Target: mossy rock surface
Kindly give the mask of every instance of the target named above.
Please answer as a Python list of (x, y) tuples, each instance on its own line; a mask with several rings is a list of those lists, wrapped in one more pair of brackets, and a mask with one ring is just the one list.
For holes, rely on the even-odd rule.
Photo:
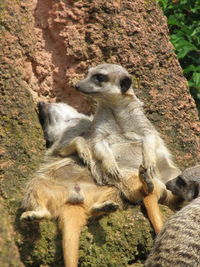
[[(116, 212), (98, 219), (90, 219), (87, 226), (84, 227), (81, 234), (79, 254), (79, 266), (83, 267), (102, 266), (120, 267), (135, 264), (142, 264), (151, 250), (155, 236), (155, 234), (145, 214), (141, 209), (140, 205), (135, 206), (131, 206), (126, 210)], [(59, 231), (55, 222), (44, 220), (39, 222), (33, 222), (29, 223), (25, 222), (19, 224), (18, 227), (22, 241), (24, 242), (18, 244), (20, 249), (20, 253), (25, 266), (39, 266), (43, 265), (60, 267), (63, 266), (62, 249)], [(172, 213), (167, 207), (161, 206), (161, 210), (165, 219), (171, 215)]]

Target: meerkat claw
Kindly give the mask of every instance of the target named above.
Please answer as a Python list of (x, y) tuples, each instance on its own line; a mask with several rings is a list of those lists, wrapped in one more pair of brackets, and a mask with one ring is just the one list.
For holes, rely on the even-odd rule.
[(148, 194), (153, 192), (154, 188), (154, 184), (153, 184), (152, 180), (148, 174), (147, 170), (144, 166), (140, 165), (139, 170), (139, 177), (143, 184), (145, 188), (145, 190)]

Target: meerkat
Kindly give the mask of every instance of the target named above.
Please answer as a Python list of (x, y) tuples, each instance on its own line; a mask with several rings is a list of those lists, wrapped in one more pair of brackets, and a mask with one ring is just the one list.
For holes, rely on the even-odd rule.
[[(166, 187), (171, 190), (173, 194), (178, 195), (184, 200), (183, 204), (187, 203), (188, 205), (183, 208), (169, 219), (161, 232), (156, 239), (154, 247), (151, 252), (145, 263), (145, 267), (172, 267), (170, 266), (191, 267), (200, 266), (200, 258), (199, 254), (200, 248), (200, 164), (186, 169), (177, 177), (171, 180), (166, 183)], [(188, 202), (192, 202), (189, 205)]]
[(53, 104), (42, 102), (38, 102), (38, 113), (39, 111), (38, 117), (44, 133), (44, 137), (46, 141), (46, 147), (49, 148), (58, 140), (61, 147), (65, 142), (67, 143), (71, 141), (74, 137), (74, 126), (78, 132), (75, 132), (75, 135), (80, 136), (87, 132), (91, 124), (92, 116), (87, 116), (79, 112), (75, 109), (69, 105), (64, 103), (51, 103)]
[[(143, 109), (143, 105), (134, 93), (132, 83), (131, 75), (121, 66), (113, 64), (101, 64), (94, 68), (90, 68), (87, 77), (75, 85), (76, 90), (84, 94), (89, 95), (95, 99), (98, 105), (94, 118), (92, 122), (90, 134), (86, 137), (78, 137), (70, 142), (68, 146), (63, 146), (58, 153), (63, 156), (68, 155), (76, 151), (83, 159), (88, 165), (91, 170), (93, 176), (98, 184), (103, 185), (110, 184), (114, 185), (122, 191), (130, 201), (133, 195), (131, 184), (135, 180), (131, 177), (135, 176), (137, 180), (139, 166), (143, 165), (147, 171), (147, 175), (153, 179), (154, 187), (155, 191), (144, 200), (144, 204), (149, 209), (152, 197), (155, 206), (156, 199), (161, 199), (165, 195), (166, 204), (171, 203), (176, 201), (174, 196), (170, 192), (165, 190), (165, 183), (170, 180), (179, 175), (180, 171), (173, 162), (171, 154), (157, 131), (145, 115)], [(85, 155), (80, 151), (87, 151)], [(129, 186), (130, 190), (125, 191)], [(127, 188), (123, 186), (127, 183)], [(152, 204), (152, 213), (154, 209)]]
[[(78, 263), (78, 257), (79, 239), (81, 227), (86, 224), (88, 217), (93, 216), (97, 216), (109, 213), (123, 207), (123, 202), (121, 196), (121, 192), (116, 188), (112, 186), (97, 186), (89, 170), (80, 160), (76, 154), (63, 158), (59, 156), (54, 156), (47, 152), (42, 165), (27, 185), (23, 202), (23, 207), (26, 211), (22, 213), (21, 220), (28, 220), (48, 218), (49, 219), (58, 218), (63, 238), (63, 250), (65, 266), (70, 267), (77, 267)], [(50, 103), (52, 104), (39, 103), (39, 116), (42, 123), (46, 139), (55, 142), (58, 138), (61, 142), (58, 146), (69, 141), (77, 135), (81, 135), (86, 133), (91, 122), (91, 118), (80, 114), (75, 110), (64, 104), (60, 104)], [(138, 200), (138, 194), (142, 198), (148, 194), (148, 189), (152, 190), (151, 181), (145, 185), (145, 170), (141, 169), (141, 180), (137, 182), (139, 188), (134, 200)], [(60, 116), (61, 113), (65, 114), (65, 117)]]
[(190, 201), (196, 198), (197, 197), (199, 197), (200, 191), (200, 165), (197, 165), (186, 169), (180, 174), (175, 178), (167, 182), (166, 185), (167, 189), (169, 189), (175, 195), (177, 195), (185, 201)]
[(179, 267), (200, 267), (200, 196), (199, 196), (189, 204), (173, 215), (166, 223), (163, 229), (156, 239), (155, 244), (144, 265), (146, 267), (170, 267), (174, 266)]

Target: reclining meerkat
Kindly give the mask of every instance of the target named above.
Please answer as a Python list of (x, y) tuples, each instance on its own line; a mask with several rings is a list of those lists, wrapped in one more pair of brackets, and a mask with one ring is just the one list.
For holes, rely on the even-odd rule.
[[(69, 145), (63, 147), (59, 150), (53, 149), (59, 154), (63, 156), (68, 155), (76, 151), (81, 155), (80, 151), (91, 151), (84, 154), (82, 159), (88, 164), (93, 176), (100, 185), (112, 184), (121, 190), (131, 202), (133, 194), (131, 183), (134, 183), (133, 175), (138, 181), (138, 172), (139, 166), (143, 165), (147, 170), (147, 175), (153, 179), (155, 189), (153, 193), (144, 199), (144, 205), (149, 208), (146, 210), (153, 214), (156, 199), (162, 198), (163, 194), (168, 196), (165, 198), (166, 204), (177, 200), (165, 188), (165, 184), (168, 180), (172, 179), (180, 174), (180, 170), (175, 166), (170, 153), (157, 131), (145, 115), (140, 101), (135, 95), (132, 86), (132, 80), (130, 75), (123, 67), (113, 64), (102, 64), (90, 69), (87, 77), (83, 80), (76, 84), (75, 89), (83, 93), (94, 97), (98, 104), (97, 110), (92, 123), (90, 134), (86, 137), (78, 137), (71, 141)], [(124, 183), (131, 189), (125, 192)], [(153, 203), (151, 212), (149, 201)], [(160, 221), (160, 229), (162, 224)]]
[[(144, 265), (146, 267), (170, 267), (174, 266), (179, 267), (200, 267), (200, 196), (198, 193), (198, 197), (189, 204), (183, 208), (170, 218), (166, 223), (163, 229), (156, 239), (155, 244), (151, 252)], [(190, 192), (193, 193), (193, 189), (192, 189), (188, 191), (192, 191)], [(196, 188), (196, 182), (194, 181), (195, 186)], [(191, 194), (188, 195), (191, 197)]]
[[(78, 257), (79, 239), (81, 227), (86, 224), (88, 216), (97, 216), (114, 211), (119, 207), (123, 207), (123, 202), (121, 197), (121, 193), (117, 188), (110, 186), (97, 186), (89, 170), (84, 166), (76, 155), (64, 158), (57, 156), (53, 156), (47, 153), (43, 164), (36, 173), (31, 181), (27, 185), (23, 202), (23, 207), (27, 210), (21, 216), (21, 220), (27, 220), (47, 218), (59, 218), (60, 226), (63, 236), (63, 250), (65, 266), (70, 267), (77, 267), (78, 263)], [(60, 146), (64, 142), (65, 144), (76, 136), (84, 134), (88, 131), (91, 121), (87, 116), (82, 115), (68, 105), (52, 103), (51, 104), (39, 103), (39, 109), (40, 121), (42, 122), (46, 140), (53, 142), (59, 137)], [(142, 176), (140, 181), (138, 181), (141, 197), (147, 195), (149, 186), (145, 186), (145, 181)], [(59, 115), (61, 113), (65, 114), (65, 117)]]

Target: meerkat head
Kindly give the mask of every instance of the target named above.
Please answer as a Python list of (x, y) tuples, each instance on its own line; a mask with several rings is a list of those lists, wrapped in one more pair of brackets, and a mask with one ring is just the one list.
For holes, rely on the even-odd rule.
[(200, 179), (199, 181), (198, 177), (184, 177), (184, 173), (182, 176), (182, 174), (177, 177), (173, 179), (168, 181), (166, 184), (167, 189), (171, 191), (172, 191), (173, 194), (178, 195), (183, 199), (187, 201), (190, 201), (194, 199), (199, 196), (200, 190)]
[(104, 98), (116, 96), (130, 96), (134, 95), (133, 89), (132, 86), (132, 78), (125, 68), (119, 65), (113, 64), (102, 64), (95, 67), (89, 69), (89, 71), (87, 77), (79, 82), (75, 85), (76, 90), (77, 90), (85, 94), (91, 95), (97, 98)]
[(83, 114), (80, 113), (75, 109), (67, 104), (63, 103), (51, 103), (39, 102), (38, 105), (38, 116), (44, 133), (44, 137), (46, 141), (46, 147), (48, 148), (52, 146), (55, 141), (59, 139), (59, 138), (63, 133), (65, 131), (69, 130), (77, 125), (78, 122), (82, 120), (89, 120), (89, 117), (87, 117)]

